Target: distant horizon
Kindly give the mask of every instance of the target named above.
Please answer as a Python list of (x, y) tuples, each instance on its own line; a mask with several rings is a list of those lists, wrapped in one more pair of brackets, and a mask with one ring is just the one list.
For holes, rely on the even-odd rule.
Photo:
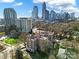
[(32, 12), (33, 6), (36, 6), (34, 5), (38, 6), (39, 13), (38, 11), (38, 14), (40, 18), (42, 15), (42, 2), (46, 2), (47, 8), (49, 11), (52, 10), (57, 11), (55, 12), (60, 12), (62, 10), (69, 12), (75, 12), (77, 18), (78, 16), (79, 18), (79, 0), (56, 0), (58, 1), (54, 0), (27, 0), (29, 1), (25, 0), (1, 0), (0, 3), (0, 18), (5, 18), (3, 16), (4, 8), (14, 8), (17, 14), (17, 18), (22, 17), (31, 17), (32, 16)]

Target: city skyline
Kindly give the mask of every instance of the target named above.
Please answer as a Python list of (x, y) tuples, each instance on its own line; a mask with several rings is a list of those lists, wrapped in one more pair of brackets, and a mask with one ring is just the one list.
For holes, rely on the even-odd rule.
[[(25, 0), (1, 0), (0, 3), (0, 18), (3, 18), (3, 12), (4, 8), (14, 8), (16, 12), (18, 17), (31, 17), (32, 15), (33, 6), (36, 6), (34, 5), (38, 6), (38, 12), (39, 10), (38, 14), (41, 18), (42, 14), (42, 2), (46, 2), (47, 8), (47, 10), (51, 11), (49, 10), (56, 10), (54, 11), (58, 12), (63, 9), (64, 10), (68, 11), (69, 12), (75, 12), (77, 17), (78, 15), (79, 17), (79, 1), (77, 0), (27, 0), (29, 1)], [(60, 2), (61, 2), (61, 3), (60, 4)]]

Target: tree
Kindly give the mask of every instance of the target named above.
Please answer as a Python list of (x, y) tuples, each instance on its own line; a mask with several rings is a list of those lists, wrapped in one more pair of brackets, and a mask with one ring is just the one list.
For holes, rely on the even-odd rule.
[(27, 34), (28, 33), (21, 33), (21, 36), (20, 34), (19, 39), (21, 39), (24, 44), (25, 48), (26, 47), (27, 37), (28, 39)]
[(13, 38), (17, 38), (18, 37), (20, 33), (20, 29), (15, 26), (17, 25), (13, 25), (5, 27), (5, 34)]
[(48, 59), (56, 59), (56, 57), (54, 55), (50, 55)]
[(65, 54), (66, 58), (64, 59), (74, 59), (74, 57), (75, 57), (72, 49), (68, 48), (66, 48)]
[(16, 59), (23, 59), (23, 55), (22, 51), (18, 48), (17, 47), (16, 54)]
[(41, 50), (39, 44), (39, 40), (37, 38), (36, 42), (37, 50), (39, 53)]

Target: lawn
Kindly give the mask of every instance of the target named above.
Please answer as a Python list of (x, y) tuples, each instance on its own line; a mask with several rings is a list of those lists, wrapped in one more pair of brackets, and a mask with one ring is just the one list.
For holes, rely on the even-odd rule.
[(11, 38), (7, 38), (3, 41), (7, 44), (9, 44), (13, 45), (17, 44), (17, 39)]
[(2, 34), (5, 34), (5, 32), (0, 32), (0, 36)]

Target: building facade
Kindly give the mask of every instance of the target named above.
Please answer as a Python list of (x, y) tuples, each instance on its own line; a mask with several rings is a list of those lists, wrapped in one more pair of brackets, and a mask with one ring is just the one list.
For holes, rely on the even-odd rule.
[(14, 9), (12, 8), (5, 8), (4, 11), (4, 15), (5, 25), (8, 26), (15, 25), (15, 20), (17, 19), (17, 15)]
[(73, 20), (75, 19), (75, 13), (73, 12), (71, 13), (70, 14), (70, 19)]
[(32, 28), (32, 20), (27, 18), (20, 18), (20, 22), (21, 20), (20, 24), (21, 26), (20, 27), (22, 32), (30, 32)]
[(42, 19), (45, 20), (49, 20), (49, 12), (46, 8), (46, 4), (47, 3), (43, 2), (42, 9)]
[(46, 17), (46, 3), (44, 2), (42, 6), (42, 19), (45, 19)]
[(50, 20), (55, 20), (56, 18), (56, 12), (52, 10), (51, 9), (50, 16)]
[(21, 25), (21, 20), (18, 18), (15, 22), (16, 27), (20, 30), (21, 30), (22, 24)]
[(33, 7), (32, 16), (33, 19), (38, 19), (38, 8), (39, 7), (35, 6)]
[(49, 11), (47, 9), (46, 12), (45, 19), (48, 20), (49, 20)]

